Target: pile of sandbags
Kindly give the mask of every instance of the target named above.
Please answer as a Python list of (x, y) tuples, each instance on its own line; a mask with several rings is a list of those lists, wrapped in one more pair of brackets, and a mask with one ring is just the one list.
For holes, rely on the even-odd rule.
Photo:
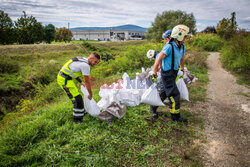
[[(87, 112), (94, 117), (98, 117), (102, 120), (109, 120), (115, 117), (121, 119), (124, 115), (126, 110), (126, 106), (130, 106), (133, 107), (143, 103), (156, 106), (162, 106), (165, 104), (161, 100), (157, 88), (158, 88), (157, 84), (160, 84), (160, 80), (161, 76), (159, 71), (157, 74), (158, 76), (157, 83), (154, 83), (152, 76), (153, 72), (153, 68), (146, 69), (142, 68), (142, 73), (136, 73), (136, 78), (131, 80), (127, 73), (124, 73), (122, 77), (117, 83), (113, 83), (110, 85), (102, 85), (100, 88), (99, 95), (101, 99), (97, 104), (94, 99), (90, 100), (88, 98), (88, 93), (86, 89), (82, 85), (82, 91), (84, 95), (84, 105)], [(180, 92), (180, 98), (189, 101), (189, 97), (188, 90), (185, 84), (190, 84), (197, 80), (185, 67), (184, 76), (182, 71), (178, 71), (178, 79), (176, 82), (178, 88)]]

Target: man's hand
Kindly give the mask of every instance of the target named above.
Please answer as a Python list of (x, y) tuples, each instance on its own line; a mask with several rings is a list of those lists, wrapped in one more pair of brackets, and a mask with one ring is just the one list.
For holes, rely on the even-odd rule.
[(90, 101), (92, 99), (92, 95), (89, 95), (88, 98)]
[(85, 87), (87, 86), (85, 84), (82, 80), (81, 85), (83, 85)]
[(158, 77), (156, 72), (155, 74), (154, 72), (153, 77), (153, 78), (157, 78)]
[(91, 89), (90, 80), (89, 76), (84, 76), (86, 83), (87, 84), (85, 84), (87, 89), (89, 93), (89, 96), (88, 97), (90, 101), (92, 98), (92, 93)]
[(181, 70), (183, 73), (184, 76), (184, 68), (181, 68)]
[(153, 78), (154, 83), (157, 83), (157, 73), (152, 75), (152, 80)]

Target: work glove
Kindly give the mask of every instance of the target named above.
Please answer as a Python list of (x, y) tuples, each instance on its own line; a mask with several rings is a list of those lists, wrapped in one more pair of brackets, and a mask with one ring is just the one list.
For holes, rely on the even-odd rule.
[(155, 84), (156, 82), (157, 84), (157, 74), (153, 74), (152, 77), (152, 78)]

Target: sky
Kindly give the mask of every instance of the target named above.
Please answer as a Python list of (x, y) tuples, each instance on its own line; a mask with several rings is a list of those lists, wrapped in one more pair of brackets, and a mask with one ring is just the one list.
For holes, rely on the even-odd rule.
[(40, 22), (44, 25), (52, 23), (57, 27), (68, 27), (68, 23), (70, 23), (70, 28), (79, 27), (104, 27), (117, 26), (127, 24), (132, 24), (147, 28), (151, 27), (152, 23), (157, 15), (158, 14), (162, 14), (163, 11), (174, 10), (181, 10), (187, 12), (188, 14), (193, 13), (196, 20), (196, 27), (198, 31), (201, 31), (208, 26), (216, 26), (218, 22), (224, 18), (230, 18), (233, 11), (236, 11), (236, 19), (238, 27), (246, 29), (250, 32), (250, 0), (0, 0), (0, 10), (2, 10), (10, 16), (13, 21), (15, 21), (23, 15), (24, 10), (28, 16), (32, 15)]

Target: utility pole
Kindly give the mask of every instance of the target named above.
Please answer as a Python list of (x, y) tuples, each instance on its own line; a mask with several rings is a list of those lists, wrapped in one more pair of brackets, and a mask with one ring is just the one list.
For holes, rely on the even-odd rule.
[(24, 15), (25, 20), (26, 19), (26, 15), (27, 16), (25, 11), (23, 11)]
[(70, 28), (69, 30), (70, 26), (70, 23), (68, 21), (68, 42), (70, 42), (70, 34), (69, 36)]

